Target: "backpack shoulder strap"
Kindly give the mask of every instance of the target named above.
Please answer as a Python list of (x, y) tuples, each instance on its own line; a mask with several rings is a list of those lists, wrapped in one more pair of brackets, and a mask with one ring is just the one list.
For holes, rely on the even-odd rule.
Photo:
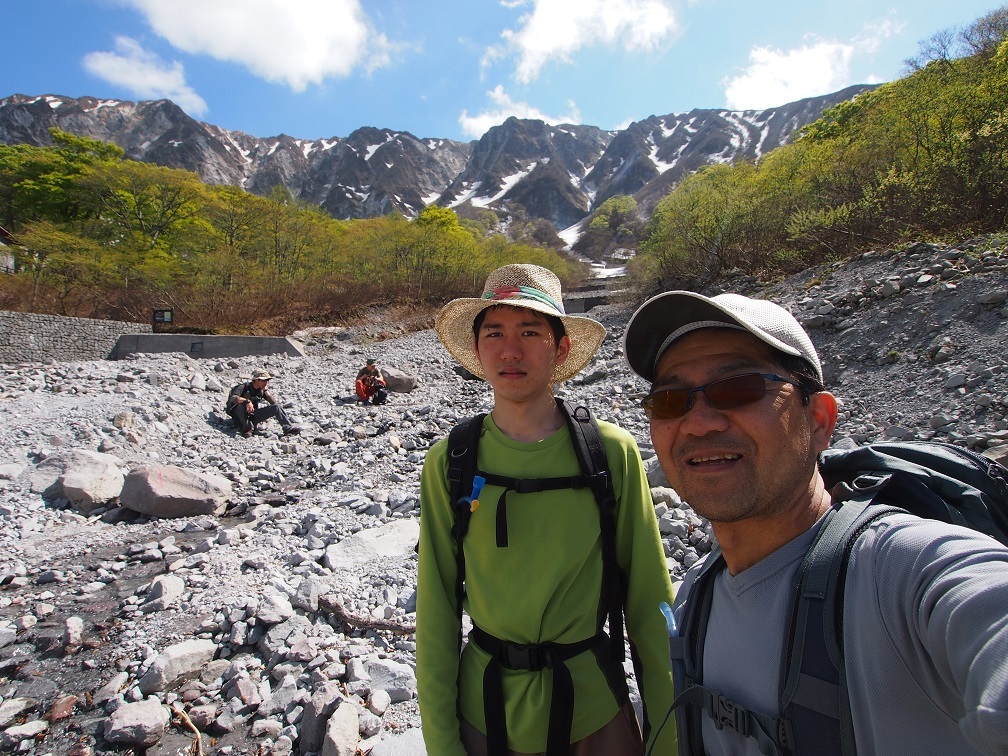
[[(613, 637), (618, 637), (617, 629), (622, 628), (621, 598), (624, 587), (620, 582), (615, 543), (615, 511), (617, 505), (614, 488), (602, 437), (596, 421), (587, 408), (579, 405), (574, 407), (565, 400), (557, 398), (557, 404), (566, 420), (574, 449), (587, 486), (591, 489), (599, 507), (603, 565), (603, 600), (600, 604), (600, 611), (608, 605), (610, 627)], [(622, 639), (620, 639), (620, 659), (622, 659)]]
[(706, 709), (706, 699), (702, 685), (703, 653), (713, 595), (714, 580), (725, 564), (719, 546), (715, 545), (705, 559), (690, 588), (679, 627), (679, 641), (673, 645), (670, 638), (670, 654), (672, 658), (673, 675), (676, 685), (674, 707), (677, 725), (680, 753), (688, 755), (705, 753), (702, 736), (702, 717)]
[[(461, 652), (463, 646), (462, 613), (465, 594), (465, 565), (463, 539), (468, 529), (471, 512), (470, 506), (461, 506), (460, 502), (467, 487), (471, 490), (476, 471), (478, 446), (485, 414), (477, 414), (461, 421), (449, 431), (447, 452), (449, 499), (454, 517), (452, 536), (456, 543), (456, 573), (455, 588), (456, 610), (458, 621), (458, 647)], [(456, 696), (456, 714), (461, 728), (462, 718), (460, 696)], [(461, 664), (456, 681), (456, 691), (461, 690)]]
[(586, 407), (579, 405), (575, 407), (565, 400), (557, 397), (556, 401), (566, 421), (578, 461), (587, 483), (592, 490), (601, 508), (611, 514), (616, 510), (616, 499), (607, 456), (597, 422)]
[(471, 506), (461, 504), (467, 487), (471, 488), (476, 471), (478, 446), (485, 414), (477, 414), (462, 421), (452, 428), (448, 437), (448, 451), (447, 455), (448, 467), (449, 500), (454, 516), (452, 535), (456, 543), (456, 561), (457, 569), (455, 593), (457, 605), (457, 612), (461, 620), (463, 600), (465, 595), (465, 569), (463, 539), (467, 532), (471, 515)]
[(791, 624), (792, 630), (784, 639), (780, 710), (787, 725), (785, 739), (796, 754), (811, 753), (807, 744), (815, 743), (815, 753), (824, 756), (855, 754), (853, 724), (844, 668), (843, 641), (843, 613), (846, 570), (854, 543), (873, 522), (890, 513), (904, 511), (897, 508), (873, 503), (874, 493), (833, 506), (799, 569)]
[[(591, 489), (599, 508), (600, 533), (602, 549), (602, 582), (596, 627), (601, 631), (607, 620), (609, 629), (609, 652), (607, 662), (600, 665), (618, 702), (622, 703), (629, 695), (622, 663), (625, 658), (624, 637), (624, 607), (628, 586), (627, 577), (619, 567), (617, 559), (615, 523), (617, 500), (603, 440), (596, 419), (584, 405), (575, 406), (560, 397), (555, 400), (566, 421), (574, 450), (586, 484)], [(631, 655), (638, 676), (641, 671), (635, 650), (631, 644)], [(645, 714), (644, 733), (646, 739), (650, 725)]]
[(470, 487), (477, 468), (477, 454), (485, 413), (481, 413), (462, 420), (449, 433), (447, 450), (449, 498), (455, 515), (455, 526), (452, 534), (460, 544), (468, 528), (468, 516), (460, 517), (458, 502), (465, 493), (466, 487)]

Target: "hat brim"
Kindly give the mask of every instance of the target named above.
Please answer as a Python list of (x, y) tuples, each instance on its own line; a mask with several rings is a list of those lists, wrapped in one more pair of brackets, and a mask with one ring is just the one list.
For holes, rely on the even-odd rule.
[(715, 326), (721, 322), (727, 327), (741, 328), (765, 343), (787, 354), (802, 356), (798, 350), (763, 331), (755, 328), (729, 310), (707, 297), (693, 292), (675, 291), (659, 295), (645, 302), (632, 316), (625, 331), (623, 343), (624, 353), (632, 370), (647, 381), (654, 383), (656, 363), (670, 336), (678, 331), (689, 332), (688, 326), (696, 323), (698, 328)]
[(470, 373), (485, 380), (486, 376), (477, 356), (472, 326), (478, 314), (488, 308), (498, 306), (520, 307), (560, 318), (571, 341), (570, 351), (566, 360), (554, 367), (553, 382), (562, 382), (578, 374), (591, 361), (606, 335), (606, 329), (601, 323), (586, 317), (562, 315), (548, 305), (528, 300), (513, 301), (475, 298), (460, 298), (450, 302), (441, 309), (435, 320), (435, 330), (442, 343), (452, 356)]

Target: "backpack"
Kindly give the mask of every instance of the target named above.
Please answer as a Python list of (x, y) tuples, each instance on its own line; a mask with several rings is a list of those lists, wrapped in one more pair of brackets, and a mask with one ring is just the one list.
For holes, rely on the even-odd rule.
[[(620, 707), (628, 700), (629, 692), (623, 668), (624, 651), (623, 614), (627, 582), (616, 560), (615, 535), (616, 499), (604, 446), (596, 421), (584, 406), (573, 407), (559, 397), (556, 401), (564, 417), (582, 473), (578, 476), (540, 479), (517, 479), (477, 470), (477, 451), (485, 413), (468, 418), (454, 427), (448, 437), (448, 471), (449, 493), (455, 515), (452, 536), (456, 543), (457, 575), (455, 593), (459, 622), (459, 648), (462, 644), (461, 629), (462, 602), (465, 596), (465, 568), (463, 544), (472, 511), (472, 503), (484, 483), (505, 488), (498, 501), (496, 538), (498, 546), (507, 547), (506, 503), (509, 492), (527, 493), (570, 488), (590, 488), (599, 507), (602, 548), (602, 584), (596, 635), (581, 642), (568, 644), (552, 643), (525, 645), (498, 639), (474, 625), (470, 638), (491, 655), (483, 682), (487, 731), (488, 756), (501, 756), (506, 753), (506, 727), (501, 680), (501, 667), (537, 671), (550, 666), (553, 671), (553, 686), (546, 753), (550, 756), (568, 753), (574, 698), (573, 682), (564, 662), (590, 649), (594, 654)], [(632, 649), (633, 664), (639, 673), (639, 660)], [(607, 635), (602, 628), (607, 621), (610, 631)]]
[(229, 414), (237, 403), (234, 397), (243, 393), (248, 385), (245, 381), (234, 386), (233, 386), (228, 395), (225, 406), (225, 412)]
[(377, 405), (386, 404), (388, 397), (388, 389), (383, 385), (378, 385), (373, 396), (372, 401), (373, 404)]
[(812, 754), (827, 756), (855, 754), (854, 730), (844, 672), (842, 626), (846, 568), (854, 542), (877, 519), (899, 511), (963, 526), (988, 534), (1008, 546), (1008, 471), (998, 463), (960, 447), (938, 442), (891, 442), (850, 449), (829, 449), (820, 454), (819, 469), (834, 502), (800, 568), (791, 617), (792, 632), (785, 639), (779, 713), (775, 716), (751, 712), (702, 685), (704, 643), (711, 606), (714, 578), (724, 565), (719, 549), (712, 552), (697, 576), (683, 613), (681, 637), (669, 639), (677, 691), (675, 707), (681, 754), (703, 753), (701, 727), (703, 715), (713, 717), (716, 728), (730, 727), (741, 735), (755, 738), (763, 754)]

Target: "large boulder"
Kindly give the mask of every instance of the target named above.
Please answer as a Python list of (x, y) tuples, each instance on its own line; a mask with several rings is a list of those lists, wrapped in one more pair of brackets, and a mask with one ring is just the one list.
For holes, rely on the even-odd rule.
[(164, 735), (170, 719), (167, 709), (155, 698), (149, 698), (137, 702), (125, 704), (116, 709), (106, 721), (103, 735), (111, 743), (130, 746), (134, 745), (146, 747), (153, 745)]
[(194, 639), (181, 642), (168, 647), (156, 657), (151, 665), (138, 682), (139, 689), (146, 695), (163, 690), (180, 677), (190, 675), (200, 670), (213, 659), (218, 646), (210, 639)]
[(371, 692), (384, 691), (389, 695), (391, 702), (399, 702), (411, 700), (417, 689), (417, 681), (412, 668), (408, 665), (388, 659), (374, 659), (367, 662), (365, 666), (371, 681)]
[(389, 390), (398, 393), (408, 393), (417, 387), (418, 383), (418, 378), (414, 375), (410, 375), (404, 372), (394, 368), (383, 368), (380, 370)]
[(150, 613), (162, 611), (173, 605), (182, 595), (186, 586), (185, 582), (180, 576), (167, 574), (157, 576), (153, 579), (145, 600), (140, 608), (143, 613)]
[(359, 707), (352, 703), (345, 701), (339, 704), (327, 722), (324, 740), (322, 745), (321, 756), (353, 756), (358, 753), (359, 733)]
[(381, 526), (361, 531), (327, 547), (323, 559), (324, 566), (333, 571), (352, 568), (381, 557), (404, 557), (412, 551), (419, 536), (419, 525), (415, 519), (394, 520)]
[(124, 477), (120, 467), (123, 461), (115, 456), (83, 449), (67, 449), (40, 462), (32, 476), (31, 490), (50, 501), (62, 498), (69, 500), (76, 510), (86, 514), (119, 496), (124, 484)]
[(120, 496), (120, 504), (128, 509), (157, 518), (174, 518), (198, 515), (223, 513), (232, 495), (232, 483), (225, 478), (169, 465), (146, 465), (132, 470), (125, 478)]
[(334, 681), (328, 681), (316, 687), (309, 701), (305, 704), (303, 717), (299, 725), (299, 749), (302, 754), (317, 752), (321, 750), (326, 735), (327, 723), (339, 705), (344, 700), (342, 691), (340, 687), (341, 683)]

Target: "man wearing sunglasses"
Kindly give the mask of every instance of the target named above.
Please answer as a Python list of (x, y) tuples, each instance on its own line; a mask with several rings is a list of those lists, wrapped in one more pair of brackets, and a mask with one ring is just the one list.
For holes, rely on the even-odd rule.
[[(643, 403), (656, 453), (671, 485), (694, 510), (711, 521), (726, 565), (716, 576), (702, 656), (702, 685), (723, 695), (727, 708), (757, 713), (766, 721), (777, 721), (784, 654), (793, 634), (789, 625), (798, 569), (832, 503), (817, 467), (817, 455), (828, 447), (837, 418), (837, 400), (824, 389), (822, 366), (811, 340), (791, 314), (774, 303), (731, 294), (708, 297), (676, 290), (649, 299), (632, 317), (624, 337), (624, 350), (632, 370), (653, 385)], [(901, 513), (884, 516), (856, 539), (847, 569), (842, 620), (845, 670), (856, 753), (1008, 753), (1008, 549), (974, 531)], [(730, 727), (712, 711), (700, 716), (699, 737), (689, 744), (680, 731), (681, 753), (754, 754), (775, 751), (746, 726)], [(680, 620), (701, 563), (691, 569), (676, 597), (675, 614)], [(820, 742), (797, 742), (786, 750), (804, 754), (825, 752)]]

